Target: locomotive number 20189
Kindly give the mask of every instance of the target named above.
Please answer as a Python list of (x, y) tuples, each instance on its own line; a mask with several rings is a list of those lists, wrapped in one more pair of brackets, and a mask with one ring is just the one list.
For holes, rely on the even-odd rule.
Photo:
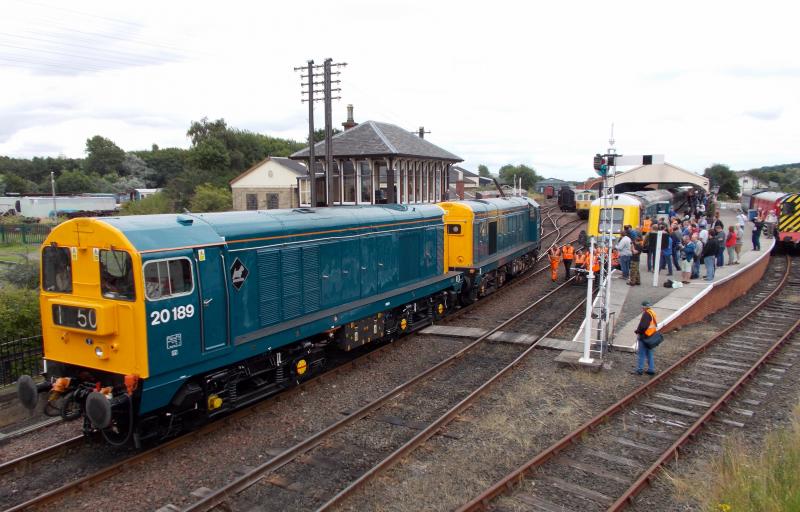
[(163, 309), (156, 311), (150, 312), (151, 325), (165, 324), (172, 320), (179, 320), (192, 317), (195, 312), (195, 307), (190, 304), (188, 305), (174, 307), (170, 309)]

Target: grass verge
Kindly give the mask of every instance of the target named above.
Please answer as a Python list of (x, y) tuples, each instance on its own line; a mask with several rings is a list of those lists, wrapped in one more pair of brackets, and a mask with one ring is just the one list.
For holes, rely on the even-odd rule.
[(711, 465), (711, 486), (705, 499), (701, 499), (705, 511), (724, 512), (755, 511), (776, 512), (800, 511), (800, 405), (794, 408), (792, 423), (786, 428), (769, 433), (763, 445), (757, 449), (748, 448), (741, 436), (732, 437), (724, 444), (722, 453)]

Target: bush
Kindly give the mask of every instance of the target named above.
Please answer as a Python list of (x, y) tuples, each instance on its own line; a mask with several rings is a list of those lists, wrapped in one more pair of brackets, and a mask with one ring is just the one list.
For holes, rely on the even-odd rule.
[(232, 195), (230, 190), (226, 187), (217, 187), (208, 183), (206, 183), (197, 187), (195, 194), (190, 203), (190, 210), (196, 213), (222, 211), (228, 211), (232, 209)]
[(38, 289), (39, 285), (39, 266), (35, 263), (28, 262), (16, 265), (5, 272), (5, 280), (18, 288), (31, 289)]
[(41, 323), (39, 305), (39, 296), (38, 291), (13, 287), (0, 288), (0, 340), (11, 340), (33, 336), (41, 334)]
[(158, 192), (154, 194), (138, 201), (129, 201), (122, 206), (120, 214), (125, 215), (140, 215), (153, 214), (174, 213), (175, 211), (173, 203), (169, 197), (163, 192)]

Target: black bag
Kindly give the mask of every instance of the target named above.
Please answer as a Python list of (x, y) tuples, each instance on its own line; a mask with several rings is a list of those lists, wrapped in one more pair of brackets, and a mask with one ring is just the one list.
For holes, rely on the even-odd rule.
[(673, 283), (672, 280), (668, 279), (664, 282), (663, 286), (666, 288), (671, 288), (673, 287)]
[(656, 347), (661, 344), (663, 340), (663, 335), (659, 332), (657, 332), (650, 336), (651, 337), (646, 337), (642, 339), (643, 342), (647, 348), (652, 349)]

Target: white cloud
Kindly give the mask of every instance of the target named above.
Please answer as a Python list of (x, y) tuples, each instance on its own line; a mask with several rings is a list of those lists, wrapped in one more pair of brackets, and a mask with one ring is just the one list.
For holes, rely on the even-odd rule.
[[(623, 153), (664, 153), (670, 162), (697, 171), (718, 160), (737, 168), (798, 161), (800, 66), (794, 35), (795, 3), (675, 2), (657, 5), (647, 2), (382, 2), (350, 1), (301, 4), (242, 2), (223, 7), (217, 2), (53, 2), (43, 3), (10, 2), (0, 32), (58, 41), (61, 55), (10, 48), (9, 38), (0, 35), (0, 66), (6, 65), (0, 102), (0, 154), (27, 156), (49, 153), (81, 156), (86, 138), (100, 133), (127, 149), (189, 144), (184, 135), (192, 119), (224, 117), (230, 126), (299, 139), (306, 138), (306, 105), (300, 102), (300, 77), (291, 70), (313, 56), (319, 63), (327, 56), (349, 64), (341, 73), (342, 100), (334, 104), (334, 123), (344, 121), (346, 103), (355, 104), (356, 121), (370, 119), (396, 123), (410, 130), (425, 125), (428, 139), (463, 157), (467, 168), (484, 163), (494, 170), (506, 163), (527, 163), (543, 174), (578, 179), (591, 175), (591, 155), (606, 149), (610, 126), (614, 123), (618, 149)], [(317, 127), (322, 126), (322, 108), (318, 104)], [(81, 47), (95, 43), (97, 51)]]

